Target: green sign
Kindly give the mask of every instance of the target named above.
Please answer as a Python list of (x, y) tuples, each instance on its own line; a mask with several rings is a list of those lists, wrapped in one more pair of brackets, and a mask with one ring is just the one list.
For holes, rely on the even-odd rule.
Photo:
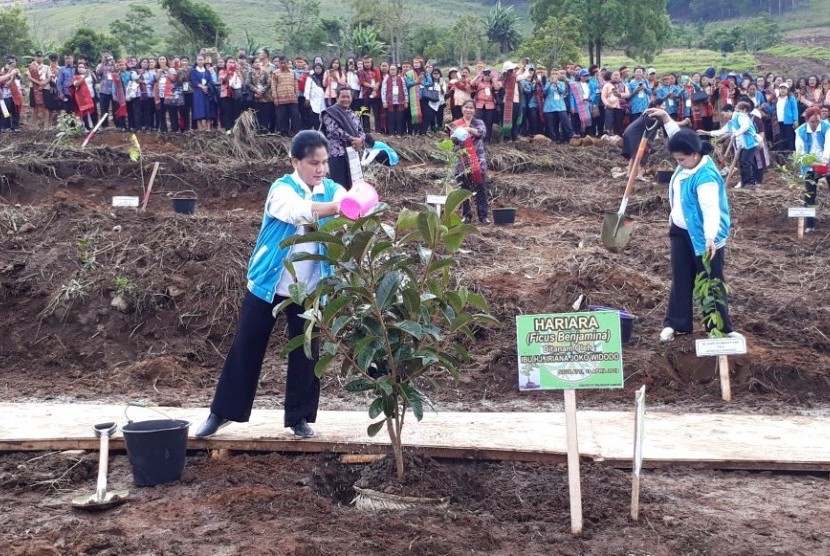
[(521, 315), (516, 317), (520, 390), (555, 389), (623, 388), (623, 370), (619, 313), (615, 311), (592, 311), (588, 312), (543, 315)]

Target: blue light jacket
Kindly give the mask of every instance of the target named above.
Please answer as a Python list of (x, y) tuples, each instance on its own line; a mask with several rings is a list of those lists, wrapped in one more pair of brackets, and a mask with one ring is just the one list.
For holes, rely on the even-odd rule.
[[(706, 162), (701, 164), (697, 171), (683, 180), (680, 187), (680, 201), (683, 214), (696, 256), (702, 256), (706, 250), (706, 240), (704, 232), (702, 211), (698, 199), (697, 189), (701, 185), (708, 183), (717, 183), (719, 191), (720, 222), (719, 229), (714, 241), (717, 248), (721, 248), (725, 243), (730, 231), (730, 215), (725, 184), (723, 178), (711, 158), (707, 156)], [(679, 201), (673, 198), (674, 192), (673, 184), (682, 170), (679, 166), (673, 176), (669, 188), (670, 206)]]
[(544, 100), (543, 112), (561, 112), (566, 111), (565, 96), (568, 89), (566, 82), (560, 81), (555, 83), (548, 81), (543, 90)]
[[(633, 79), (627, 85), (632, 96), (628, 99), (631, 113), (636, 114), (644, 112), (648, 108), (649, 102), (649, 98), (653, 91), (648, 81), (644, 79), (640, 81)], [(636, 95), (634, 92), (640, 84), (646, 85), (644, 90)]]
[[(266, 302), (273, 303), (275, 292), (281, 276), (285, 269), (283, 262), (291, 247), (280, 247), (280, 243), (297, 232), (297, 226), (277, 219), (269, 215), (266, 209), (264, 213), (260, 232), (248, 266), (247, 287), (250, 292)], [(341, 186), (326, 177), (323, 181), (324, 192), (312, 195), (313, 202), (332, 202), (335, 194)], [(294, 189), (300, 197), (305, 197), (307, 191), (292, 179), (291, 175), (287, 174), (273, 183), (269, 191), (269, 196), (275, 188), (287, 185)], [(327, 264), (321, 262), (321, 279), (331, 275), (331, 267)], [(320, 244), (320, 253), (325, 255), (325, 246)], [(322, 224), (330, 218), (322, 218), (319, 224)]]

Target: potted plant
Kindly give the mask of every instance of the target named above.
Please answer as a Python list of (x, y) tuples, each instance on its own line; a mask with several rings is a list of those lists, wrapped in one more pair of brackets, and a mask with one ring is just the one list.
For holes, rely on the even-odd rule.
[(445, 212), (440, 216), (430, 205), (418, 205), (417, 210), (402, 209), (393, 225), (384, 221), (390, 208), (381, 202), (367, 215), (355, 221), (335, 217), (322, 225), (318, 231), (285, 239), (283, 247), (314, 241), (322, 244), (321, 255), (300, 254), (285, 261), (286, 270), (295, 276), (293, 263), (302, 260), (319, 260), (330, 265), (334, 274), (322, 279), (314, 291), (307, 291), (303, 283), (290, 286), (291, 297), (276, 308), (275, 313), (292, 303), (305, 305), (306, 333), (289, 341), (283, 349), (284, 354), (302, 345), (310, 355), (312, 340), (319, 339), (322, 353), (314, 373), (322, 377), (336, 360), (340, 362), (339, 373), (346, 378), (345, 390), (370, 393), (368, 435), (373, 436), (385, 428), (390, 439), (398, 480), (404, 477), (402, 430), (409, 410), (419, 422), (430, 402), (423, 388), (441, 377), (458, 378), (461, 366), (470, 359), (464, 340), (473, 341), (476, 327), (497, 325), (484, 298), (456, 281), (453, 274), (454, 256), (467, 235), (478, 232), (476, 228), (463, 222), (455, 210), (471, 193), (460, 188), (448, 195)]

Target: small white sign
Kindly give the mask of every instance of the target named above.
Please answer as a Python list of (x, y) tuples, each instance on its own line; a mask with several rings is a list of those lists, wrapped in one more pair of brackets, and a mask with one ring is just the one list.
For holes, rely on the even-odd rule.
[(138, 196), (114, 196), (112, 199), (112, 207), (121, 207), (138, 208), (140, 200)]
[(816, 207), (792, 207), (788, 209), (788, 217), (793, 218), (816, 218)]
[(702, 339), (695, 340), (696, 354), (699, 357), (710, 356), (733, 355), (747, 354), (746, 341), (744, 337), (728, 337), (726, 338)]
[(438, 205), (442, 205), (446, 204), (447, 196), (445, 195), (427, 195), (427, 201), (426, 199), (427, 204)]

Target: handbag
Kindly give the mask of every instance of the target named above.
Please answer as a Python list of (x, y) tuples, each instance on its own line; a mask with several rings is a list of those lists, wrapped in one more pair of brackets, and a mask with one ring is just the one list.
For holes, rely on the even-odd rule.
[(140, 97), (140, 88), (138, 82), (130, 81), (127, 86), (125, 91), (125, 95), (126, 99), (131, 100), (136, 99)]
[(598, 105), (595, 104), (591, 106), (591, 115), (592, 119), (596, 119), (600, 117), (600, 109)]
[(440, 98), (440, 94), (439, 91), (429, 88), (424, 88), (422, 91), (422, 97), (427, 100), (431, 102), (438, 102)]

